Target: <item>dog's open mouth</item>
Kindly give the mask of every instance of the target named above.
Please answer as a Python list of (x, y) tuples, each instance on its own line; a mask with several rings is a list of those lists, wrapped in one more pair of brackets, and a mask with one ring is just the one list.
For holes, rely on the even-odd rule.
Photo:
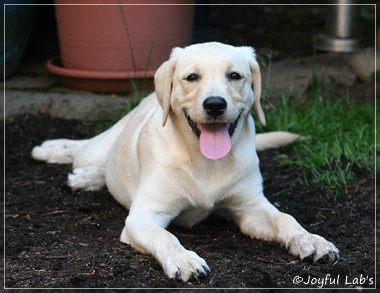
[(232, 144), (231, 143), (231, 138), (236, 128), (241, 117), (240, 114), (234, 122), (229, 124), (225, 123), (197, 123), (192, 120), (186, 111), (184, 113), (189, 125), (194, 133), (196, 134), (199, 139), (199, 146), (202, 153), (206, 158), (213, 160), (218, 160), (224, 158), (230, 152)]

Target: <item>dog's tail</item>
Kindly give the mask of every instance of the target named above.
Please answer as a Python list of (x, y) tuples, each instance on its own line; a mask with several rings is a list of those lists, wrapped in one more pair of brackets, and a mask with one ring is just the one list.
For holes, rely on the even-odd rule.
[(288, 145), (296, 141), (305, 139), (305, 137), (301, 136), (301, 135), (288, 132), (276, 131), (277, 132), (273, 132), (261, 133), (256, 135), (256, 150), (258, 151), (262, 151), (273, 148), (277, 148)]

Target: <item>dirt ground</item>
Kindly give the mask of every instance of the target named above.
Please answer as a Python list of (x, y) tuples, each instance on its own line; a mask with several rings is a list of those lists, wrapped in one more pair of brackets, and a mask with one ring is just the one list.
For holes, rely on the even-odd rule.
[[(349, 184), (349, 193), (346, 197), (340, 196), (336, 201), (317, 186), (306, 186), (296, 183), (300, 173), (298, 169), (283, 167), (276, 159), (277, 154), (293, 155), (291, 148), (265, 152), (260, 154), (261, 165), (266, 195), (280, 209), (291, 214), (311, 232), (322, 235), (334, 243), (341, 251), (341, 260), (332, 266), (323, 262), (312, 265), (298, 260), (277, 244), (251, 239), (241, 234), (238, 228), (230, 221), (217, 217), (213, 217), (190, 230), (170, 226), (169, 230), (176, 235), (185, 247), (195, 251), (206, 260), (212, 271), (207, 277), (185, 283), (168, 279), (153, 257), (140, 254), (118, 240), (127, 211), (116, 203), (106, 189), (98, 192), (74, 192), (66, 185), (67, 175), (72, 167), (68, 165), (44, 164), (30, 159), (31, 148), (46, 139), (62, 137), (71, 138), (84, 138), (94, 134), (93, 127), (85, 122), (54, 119), (44, 116), (21, 116), (5, 124), (5, 233), (5, 283), (7, 288), (308, 288), (327, 287), (340, 288), (354, 287), (375, 288), (375, 185), (374, 174), (357, 168), (355, 179)], [(245, 40), (262, 48), (274, 48), (277, 58), (291, 58), (298, 55), (307, 56), (311, 44), (299, 36), (291, 35), (291, 39), (285, 41), (275, 29), (291, 18), (279, 17), (274, 22), (275, 11), (263, 7), (239, 26), (232, 21), (242, 14), (248, 17), (247, 9), (231, 10), (231, 17), (216, 25), (215, 20), (220, 8), (213, 10), (213, 26), (218, 34), (229, 29), (230, 34), (223, 34), (222, 41), (239, 44)], [(265, 39), (262, 30), (253, 30), (242, 38), (244, 28), (250, 25), (257, 26), (253, 19), (265, 22), (264, 28), (272, 32), (272, 39)], [(309, 18), (299, 13), (298, 20), (288, 24), (287, 30), (298, 32), (297, 25), (303, 19), (321, 27), (321, 18)], [(306, 45), (299, 52), (292, 49), (297, 41)], [(374, 85), (360, 83), (358, 87), (370, 87)], [(271, 17), (263, 17), (262, 12)], [(282, 48), (281, 44), (290, 43)]]
[[(176, 287), (192, 288), (197, 287), (264, 287), (317, 287), (305, 284), (293, 285), (293, 279), (297, 277), (322, 279), (329, 273), (332, 279), (340, 277), (339, 287), (350, 287), (350, 282), (363, 287), (373, 287), (374, 269), (374, 175), (357, 169), (357, 178), (350, 186), (349, 197), (340, 197), (336, 202), (317, 187), (298, 185), (296, 190), (290, 190), (288, 186), (297, 181), (299, 171), (280, 166), (274, 157), (285, 150), (269, 151), (260, 155), (266, 193), (271, 201), (282, 210), (292, 214), (310, 231), (324, 236), (335, 243), (342, 253), (340, 262), (333, 266), (323, 263), (312, 265), (300, 261), (289, 255), (285, 249), (276, 244), (254, 240), (242, 235), (233, 223), (221, 218), (213, 218), (190, 230), (174, 227), (169, 228), (180, 240), (184, 246), (197, 252), (206, 259), (212, 271), (208, 277), (186, 283), (167, 279), (153, 257), (140, 254), (118, 240), (127, 212), (115, 202), (106, 190), (98, 192), (72, 192), (66, 184), (67, 174), (70, 170), (70, 165), (46, 164), (34, 161), (29, 157), (31, 148), (45, 139), (55, 137), (83, 138), (91, 134), (90, 127), (82, 122), (53, 119), (46, 117), (20, 117), (6, 125), (6, 171), (5, 175), (6, 195), (6, 287), (45, 287), (78, 288), (131, 287), (135, 288)], [(367, 278), (364, 284), (356, 284), (360, 277)]]

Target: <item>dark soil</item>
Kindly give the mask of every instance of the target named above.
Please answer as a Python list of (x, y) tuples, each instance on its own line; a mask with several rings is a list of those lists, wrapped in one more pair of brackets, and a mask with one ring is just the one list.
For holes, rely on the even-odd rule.
[(293, 190), (288, 187), (297, 181), (300, 172), (281, 166), (275, 156), (284, 152), (291, 156), (292, 150), (275, 150), (260, 154), (262, 172), (265, 179), (265, 189), (269, 199), (282, 210), (295, 216), (309, 231), (322, 235), (336, 244), (341, 251), (341, 260), (332, 266), (325, 263), (309, 264), (298, 260), (277, 244), (251, 239), (241, 234), (233, 223), (217, 217), (212, 218), (190, 230), (174, 227), (169, 228), (180, 240), (185, 247), (195, 251), (207, 261), (212, 271), (207, 277), (185, 283), (168, 279), (153, 257), (140, 254), (118, 240), (127, 211), (117, 204), (106, 189), (99, 192), (74, 192), (66, 185), (67, 173), (72, 169), (70, 165), (45, 164), (31, 159), (30, 152), (33, 146), (39, 144), (45, 139), (58, 137), (81, 138), (92, 135), (92, 127), (83, 122), (37, 117), (24, 116), (6, 124), (6, 157), (5, 161), (6, 211), (5, 217), (6, 237), (5, 258), (6, 287), (41, 288), (123, 288), (127, 287), (140, 288), (178, 287), (191, 288), (197, 287), (230, 288), (301, 288), (318, 287), (320, 284), (294, 284), (293, 280), (299, 275), (306, 283), (311, 277), (311, 282), (321, 281), (330, 276), (328, 283), (322, 287), (374, 287), (375, 269), (375, 218), (374, 175), (362, 170), (357, 170), (356, 179), (350, 184), (348, 197), (341, 196), (335, 201), (315, 185), (305, 186), (298, 184)]
[[(207, 277), (185, 283), (168, 279), (153, 257), (140, 254), (118, 240), (126, 216), (128, 212), (116, 203), (106, 189), (99, 192), (74, 192), (66, 185), (67, 175), (72, 167), (68, 165), (46, 164), (32, 160), (30, 154), (32, 147), (47, 139), (62, 137), (69, 138), (84, 138), (95, 134), (91, 126), (83, 122), (37, 117), (22, 116), (5, 124), (6, 143), (5, 164), (5, 225), (5, 285), (9, 288), (199, 288), (260, 288), (375, 287), (375, 185), (374, 174), (361, 170), (357, 170), (355, 179), (350, 183), (348, 196), (339, 196), (336, 201), (317, 186), (299, 184), (300, 170), (285, 168), (276, 159), (277, 154), (293, 155), (291, 149), (274, 150), (260, 154), (261, 165), (266, 193), (269, 199), (283, 211), (290, 213), (311, 232), (322, 235), (334, 243), (341, 251), (341, 260), (332, 266), (325, 263), (309, 264), (298, 260), (277, 244), (254, 240), (242, 235), (234, 224), (224, 219), (214, 217), (189, 230), (176, 227), (169, 227), (185, 247), (195, 251), (206, 260), (212, 271)], [(272, 60), (314, 55), (313, 42), (316, 35), (323, 32), (326, 19), (326, 6), (266, 6), (215, 6), (210, 9), (205, 6), (198, 19), (197, 41), (217, 40), (237, 45), (251, 45), (257, 48), (260, 56), (270, 55)], [(360, 9), (362, 16), (357, 26), (363, 47), (373, 46), (374, 34), (373, 19), (367, 14), (374, 14), (374, 7)], [(368, 91), (367, 101), (373, 99), (373, 84), (359, 83), (349, 91), (357, 94), (359, 100)], [(294, 283), (299, 276), (304, 280), (298, 284)], [(41, 54), (41, 45), (38, 41), (37, 52)], [(257, 0), (259, 4), (268, 1)], [(317, 283), (326, 280), (327, 284)]]

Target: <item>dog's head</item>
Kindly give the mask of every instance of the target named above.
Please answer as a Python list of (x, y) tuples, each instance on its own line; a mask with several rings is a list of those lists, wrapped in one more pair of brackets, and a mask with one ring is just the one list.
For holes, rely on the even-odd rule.
[(198, 137), (201, 151), (205, 157), (215, 160), (225, 157), (231, 148), (231, 138), (234, 134), (242, 118), (249, 114), (253, 105), (258, 120), (265, 125), (265, 117), (260, 103), (261, 85), (261, 76), (259, 66), (256, 60), (254, 49), (250, 47), (237, 47), (214, 42), (192, 45), (185, 48), (174, 48), (169, 60), (162, 64), (155, 74), (155, 87), (158, 100), (163, 110), (163, 125), (165, 125), (171, 111), (175, 117), (185, 119), (194, 133)]

